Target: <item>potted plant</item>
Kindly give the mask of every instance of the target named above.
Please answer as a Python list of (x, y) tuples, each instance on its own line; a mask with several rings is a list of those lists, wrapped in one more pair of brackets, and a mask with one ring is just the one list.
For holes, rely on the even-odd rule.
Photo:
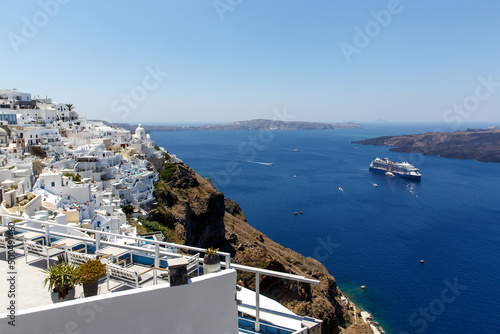
[(218, 249), (219, 248), (215, 249), (212, 247), (210, 247), (206, 250), (203, 263), (203, 272), (204, 274), (208, 274), (219, 271), (221, 269), (219, 256), (217, 254)]
[(51, 298), (54, 303), (74, 299), (75, 293), (75, 282), (74, 277), (75, 265), (64, 262), (48, 267), (50, 268), (41, 270), (47, 275), (43, 283), (51, 292)]
[(98, 260), (89, 260), (77, 268), (74, 275), (76, 284), (82, 284), (84, 292), (85, 297), (96, 296), (98, 291), (98, 282), (100, 278), (106, 274), (106, 270), (105, 265)]

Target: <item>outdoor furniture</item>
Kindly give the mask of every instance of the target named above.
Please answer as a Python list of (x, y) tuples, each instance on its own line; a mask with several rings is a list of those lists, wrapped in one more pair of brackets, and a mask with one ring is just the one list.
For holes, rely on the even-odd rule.
[(24, 232), (16, 235), (14, 236), (16, 239), (20, 239), (21, 238), (27, 240), (37, 239), (38, 238), (45, 237), (44, 233), (29, 231), (28, 232)]
[(69, 250), (67, 250), (66, 253), (66, 258), (69, 263), (72, 264), (80, 265), (88, 261), (97, 259), (97, 256), (93, 254), (82, 253)]
[(50, 264), (50, 258), (55, 256), (64, 255), (65, 251), (58, 248), (60, 245), (49, 247), (45, 246), (33, 241), (29, 240), (24, 240), (24, 251), (25, 261), (28, 265), (27, 255), (31, 253), (39, 258), (47, 258), (47, 269)]
[(10, 243), (8, 239), (6, 236), (0, 236), (0, 247), (5, 249), (6, 259), (8, 259), (8, 251), (9, 247), (15, 248), (23, 245), (24, 244), (20, 241), (15, 239), (11, 239)]
[[(107, 256), (111, 256), (112, 258), (112, 262), (117, 262), (118, 259), (122, 256), (127, 254), (129, 252), (132, 259), (132, 254), (130, 249), (126, 249), (118, 247), (110, 246), (98, 250), (94, 253), (98, 256), (106, 257)], [(124, 265), (125, 267), (125, 262)]]
[(107, 274), (107, 285), (108, 291), (111, 291), (109, 284), (110, 280), (113, 279), (117, 280), (122, 283), (112, 288), (113, 289), (123, 285), (127, 285), (135, 288), (139, 288), (141, 282), (145, 282), (148, 280), (143, 280), (142, 276), (147, 273), (156, 269), (154, 268), (150, 268), (140, 273), (137, 272), (130, 268), (126, 268), (119, 266), (115, 264), (106, 264)]
[(86, 249), (86, 244), (84, 241), (76, 239), (68, 238), (65, 238), (57, 240), (53, 242), (52, 241), (52, 246), (57, 246), (62, 247), (67, 251), (71, 251), (74, 247), (78, 245), (85, 244), (85, 251)]
[(196, 276), (199, 276), (199, 258), (200, 254), (198, 253), (192, 256), (187, 259), (187, 275), (189, 276), (196, 272)]

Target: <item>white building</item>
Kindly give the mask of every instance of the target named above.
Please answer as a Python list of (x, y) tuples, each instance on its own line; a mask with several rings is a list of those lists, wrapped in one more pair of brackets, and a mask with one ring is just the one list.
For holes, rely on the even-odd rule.
[(18, 101), (23, 101), (28, 102), (32, 101), (30, 93), (23, 93), (18, 91), (14, 89), (0, 89), (0, 99), (9, 100), (7, 99)]

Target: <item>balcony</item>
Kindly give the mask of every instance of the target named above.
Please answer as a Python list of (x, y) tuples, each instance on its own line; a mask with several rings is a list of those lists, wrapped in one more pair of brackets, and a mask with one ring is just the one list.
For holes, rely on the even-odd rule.
[[(49, 292), (40, 285), (45, 275), (39, 270), (47, 266), (47, 260), (24, 254), (22, 247), (13, 249), (17, 257), (14, 261), (14, 269), (7, 267), (6, 252), (0, 254), (0, 271), (13, 272), (16, 280), (16, 296), (15, 300), (18, 322), (24, 326), (19, 333), (46, 332), (63, 332), (69, 323), (88, 332), (105, 332), (109, 334), (130, 333), (189, 332), (198, 333), (309, 333), (309, 327), (303, 325), (308, 318), (299, 317), (287, 310), (281, 309), (277, 303), (250, 290), (240, 289), (236, 292), (236, 271), (253, 272), (256, 276), (257, 292), (259, 288), (260, 275), (270, 275), (284, 279), (319, 284), (319, 282), (299, 276), (239, 265), (231, 263), (230, 254), (222, 252), (217, 253), (223, 261), (220, 263), (222, 270), (214, 273), (198, 275), (193, 272), (187, 284), (172, 286), (170, 282), (162, 277), (161, 272), (169, 270), (169, 259), (193, 259), (193, 254), (204, 254), (204, 249), (137, 237), (126, 236), (31, 219), (20, 219), (14, 216), (0, 215), (4, 226), (13, 225), (17, 236), (23, 235), (23, 240), (31, 239), (45, 246), (63, 247), (67, 257), (70, 252), (103, 256), (110, 263), (132, 269), (136, 273), (148, 271), (139, 287), (124, 284), (116, 288), (114, 284), (108, 289), (107, 280), (113, 280), (109, 273), (99, 281), (99, 296), (84, 298), (81, 287), (76, 286), (76, 299), (52, 305)], [(11, 330), (7, 325), (8, 313), (0, 314), (0, 332)], [(0, 291), (8, 291), (10, 287), (8, 280), (0, 280)], [(204, 273), (200, 264), (203, 260), (196, 257), (196, 272)], [(1, 305), (8, 305), (7, 294), (0, 296)], [(50, 266), (63, 258), (54, 257), (48, 259)], [(313, 319), (314, 326), (321, 326), (321, 321)], [(111, 252), (109, 247), (113, 248), (113, 255), (103, 255)], [(115, 238), (116, 243), (104, 241)]]

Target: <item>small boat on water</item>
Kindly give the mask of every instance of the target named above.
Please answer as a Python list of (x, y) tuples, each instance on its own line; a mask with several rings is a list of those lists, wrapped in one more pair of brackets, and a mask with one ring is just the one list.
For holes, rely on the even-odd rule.
[(377, 187), (378, 187), (378, 184), (375, 184), (372, 186)]
[(344, 191), (342, 187), (337, 188), (340, 190), (338, 191)]

